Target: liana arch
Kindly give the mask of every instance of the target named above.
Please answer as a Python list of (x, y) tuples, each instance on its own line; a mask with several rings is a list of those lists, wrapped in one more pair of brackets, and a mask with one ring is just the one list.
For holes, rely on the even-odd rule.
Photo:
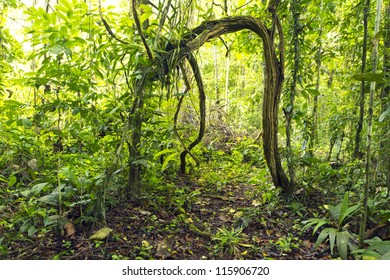
[[(232, 33), (247, 29), (255, 33), (262, 39), (264, 52), (265, 68), (265, 72), (262, 127), (263, 125), (263, 148), (265, 157), (274, 185), (282, 188), (283, 192), (287, 194), (292, 193), (292, 187), (282, 167), (280, 156), (278, 150), (278, 112), (284, 75), (284, 68), (283, 55), (284, 43), (280, 24), (278, 19), (274, 14), (273, 21), (273, 27), (270, 31), (259, 19), (248, 16), (241, 16), (224, 18), (219, 20), (207, 21), (203, 23), (184, 36), (176, 45), (169, 44), (166, 50), (166, 55), (163, 61), (163, 67), (167, 71), (181, 64), (185, 58), (189, 61), (196, 80), (200, 96), (200, 107), (201, 117), (198, 137), (181, 153), (181, 160), (185, 162), (185, 157), (196, 144), (200, 142), (204, 134), (205, 126), (205, 98), (202, 80), (199, 71), (196, 61), (192, 53), (199, 48), (205, 43), (224, 34)], [(279, 34), (279, 59), (277, 55), (274, 42), (274, 33), (275, 27)]]

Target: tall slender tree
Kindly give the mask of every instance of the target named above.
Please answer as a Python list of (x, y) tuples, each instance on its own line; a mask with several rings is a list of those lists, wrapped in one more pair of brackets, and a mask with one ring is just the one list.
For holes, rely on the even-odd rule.
[[(361, 81), (359, 104), (359, 119), (357, 125), (356, 133), (355, 137), (354, 158), (357, 159), (361, 158), (361, 154), (360, 150), (361, 146), (361, 134), (363, 126), (365, 106), (365, 80)], [(363, 39), (361, 65), (361, 73), (364, 74), (366, 70), (367, 51), (368, 29), (368, 23), (370, 8), (370, 0), (365, 0), (364, 8), (363, 23)]]
[[(370, 83), (370, 92), (368, 112), (367, 137), (367, 143), (365, 168), (366, 180), (364, 187), (363, 207), (362, 211), (360, 227), (359, 236), (359, 244), (362, 248), (364, 241), (364, 235), (366, 227), (367, 217), (367, 207), (369, 195), (370, 183), (370, 171), (372, 136), (373, 117), (374, 103), (374, 98), (376, 86), (376, 81)], [(381, 14), (382, 0), (377, 0), (376, 11), (376, 15), (374, 33), (373, 41), (372, 60), (372, 73), (376, 73), (377, 69), (378, 59), (378, 35), (380, 23)]]
[(310, 153), (313, 153), (314, 148), (315, 144), (318, 140), (318, 135), (317, 131), (318, 123), (318, 102), (320, 82), (321, 78), (322, 56), (323, 48), (322, 44), (323, 24), (322, 19), (323, 7), (324, 5), (323, 0), (321, 0), (319, 10), (319, 21), (318, 38), (317, 42), (318, 42), (316, 61), (316, 87), (315, 85), (316, 93), (313, 99), (313, 107), (312, 116), (311, 133), (310, 131), (311, 138), (309, 142), (309, 147)]
[(293, 152), (291, 141), (292, 125), (292, 121), (294, 113), (294, 106), (295, 98), (297, 90), (297, 83), (300, 64), (300, 41), (299, 37), (301, 32), (300, 14), (300, 10), (301, 2), (298, 0), (293, 0), (291, 4), (292, 24), (292, 29), (293, 33), (292, 38), (292, 67), (291, 82), (289, 86), (288, 91), (289, 101), (287, 107), (283, 110), (286, 118), (286, 141), (287, 157), (288, 169), (290, 180), (291, 187), (294, 188), (295, 184), (295, 172)]
[(390, 99), (389, 101), (390, 93), (390, 2), (388, 2), (385, 13), (384, 34), (384, 45), (383, 68), (383, 75), (385, 84), (382, 90), (381, 95), (381, 107), (382, 115), (386, 117), (385, 123), (382, 127), (383, 135), (382, 141), (380, 147), (380, 151), (382, 168), (384, 171), (386, 183), (388, 189), (388, 193), (390, 196), (390, 175), (388, 171), (390, 170), (390, 112)]

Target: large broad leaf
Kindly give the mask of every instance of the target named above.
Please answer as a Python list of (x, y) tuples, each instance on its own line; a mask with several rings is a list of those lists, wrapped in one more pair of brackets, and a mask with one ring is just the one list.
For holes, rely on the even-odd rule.
[(335, 229), (331, 230), (329, 232), (329, 239), (331, 254), (333, 254), (334, 246), (337, 233), (337, 230)]
[(31, 189), (21, 192), (22, 195), (26, 197), (30, 195), (38, 196), (44, 187), (45, 188), (47, 186), (51, 186), (51, 184), (46, 182), (44, 183), (40, 183), (36, 185), (34, 185)]
[(44, 196), (38, 199), (37, 200), (37, 201), (52, 205), (57, 206), (58, 204), (58, 193), (59, 192), (55, 191), (50, 194)]
[(341, 228), (343, 220), (345, 216), (345, 214), (348, 208), (349, 200), (349, 195), (347, 191), (344, 196), (343, 200), (341, 204), (340, 213), (338, 219), (338, 224), (339, 228)]
[(384, 256), (384, 255), (388, 255), (390, 252), (390, 241), (376, 241), (378, 242), (374, 242), (366, 249), (369, 250), (374, 250), (378, 252), (380, 254)]
[(347, 258), (348, 246), (348, 242), (349, 238), (346, 232), (337, 232), (337, 237), (336, 235), (337, 243), (337, 247), (340, 258), (346, 260)]
[(332, 217), (335, 221), (339, 221), (340, 214), (341, 210), (341, 207), (342, 203), (339, 204), (335, 206), (329, 205), (324, 205), (325, 209), (328, 209), (332, 216)]
[(313, 236), (320, 226), (327, 224), (329, 222), (326, 220), (317, 218), (313, 218), (305, 221), (302, 223), (306, 224), (303, 228), (303, 230), (305, 230), (310, 227), (316, 225), (314, 229), (313, 230)]
[(346, 209), (346, 210), (343, 214), (341, 218), (340, 216), (341, 226), (344, 223), (347, 218), (358, 210), (360, 206), (360, 204), (355, 204), (357, 205), (354, 205)]
[(390, 260), (390, 251), (388, 252), (379, 259), (383, 260)]
[(317, 247), (328, 237), (329, 233), (332, 229), (333, 228), (326, 228), (322, 230), (317, 239), (316, 243), (316, 247)]

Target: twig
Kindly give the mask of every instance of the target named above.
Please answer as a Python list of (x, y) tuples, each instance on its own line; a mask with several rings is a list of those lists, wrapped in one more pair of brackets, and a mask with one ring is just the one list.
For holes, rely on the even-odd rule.
[(152, 53), (147, 43), (144, 35), (142, 29), (141, 25), (137, 12), (136, 7), (137, 9), (136, 0), (132, 0), (132, 9), (133, 15), (137, 29), (145, 48), (150, 61), (154, 61)]
[(99, 3), (98, 8), (100, 17), (107, 31), (111, 36), (113, 38), (119, 42), (123, 44), (129, 44), (129, 43), (123, 40), (122, 40), (115, 35), (106, 21), (103, 17), (101, 7), (101, 0), (99, 0)]

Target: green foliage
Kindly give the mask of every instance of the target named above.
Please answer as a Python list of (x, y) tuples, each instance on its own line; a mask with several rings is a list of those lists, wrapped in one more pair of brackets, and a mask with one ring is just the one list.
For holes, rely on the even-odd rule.
[(313, 234), (317, 232), (322, 227), (327, 225), (331, 226), (323, 229), (319, 234), (315, 245), (318, 246), (326, 240), (329, 240), (330, 250), (333, 255), (334, 246), (336, 245), (339, 256), (343, 259), (347, 259), (348, 248), (352, 251), (356, 249), (354, 233), (353, 235), (348, 229), (348, 221), (359, 208), (361, 204), (357, 204), (350, 206), (349, 203), (349, 194), (345, 193), (344, 197), (342, 202), (335, 206), (329, 205), (325, 205), (325, 208), (330, 212), (330, 218), (315, 218), (309, 219), (303, 222), (305, 225), (304, 230), (310, 227), (313, 227)]
[(280, 237), (277, 241), (273, 242), (275, 241), (270, 242), (274, 244), (283, 252), (288, 252), (286, 253), (292, 252), (292, 250), (299, 248), (299, 241), (297, 237), (295, 237), (290, 233), (288, 233), (286, 237)]
[(218, 231), (212, 239), (216, 244), (214, 247), (214, 252), (222, 255), (220, 256), (226, 256), (234, 258), (238, 257), (241, 252), (240, 246), (241, 248), (243, 240), (242, 233), (242, 228), (231, 228), (230, 230), (224, 227), (222, 228), (218, 228)]
[(352, 252), (352, 253), (357, 255), (357, 257), (361, 258), (364, 260), (390, 260), (390, 241), (382, 241), (379, 237), (375, 237), (369, 240), (365, 240), (365, 243), (369, 245), (367, 248), (363, 249), (359, 249)]
[[(279, 121), (280, 147), (282, 162), (289, 156), (297, 172), (297, 195), (305, 194), (302, 201), (284, 202), (280, 196), (280, 190), (272, 185), (263, 155), (261, 127), (264, 71), (263, 51), (256, 36), (248, 31), (228, 35), (205, 46), (195, 54), (200, 64), (207, 97), (207, 125), (204, 143), (191, 150), (200, 161), (199, 166), (188, 156), (190, 176), (178, 176), (182, 146), (173, 128), (173, 120), (178, 100), (183, 94), (182, 70), (172, 70), (171, 77), (151, 77), (147, 75), (158, 68), (168, 45), (179, 43), (184, 34), (205, 19), (217, 19), (226, 15), (249, 15), (268, 20), (267, 1), (233, 1), (228, 7), (205, 1), (173, 1), (164, 24), (160, 26), (166, 3), (162, 0), (157, 8), (143, 3), (139, 8), (147, 42), (158, 59), (149, 61), (133, 20), (124, 12), (102, 7), (102, 15), (116, 39), (108, 33), (94, 1), (61, 0), (47, 8), (40, 3), (26, 8), (17, 0), (5, 0), (0, 3), (0, 216), (0, 255), (6, 257), (12, 250), (10, 244), (43, 239), (52, 234), (63, 235), (63, 225), (69, 221), (83, 228), (101, 220), (106, 211), (134, 200), (149, 211), (164, 211), (172, 215), (171, 222), (161, 225), (158, 215), (151, 214), (145, 232), (152, 234), (161, 228), (176, 232), (192, 223), (191, 211), (197, 209), (203, 195), (218, 197), (225, 203), (240, 203), (240, 209), (233, 219), (235, 229), (221, 224), (213, 239), (213, 254), (239, 258), (247, 237), (242, 231), (250, 228), (253, 223), (267, 224), (267, 214), (277, 214), (281, 205), (301, 218), (308, 216), (313, 210), (306, 203), (312, 194), (321, 193), (321, 198), (336, 197), (347, 189), (353, 197), (359, 197), (365, 179), (361, 161), (350, 162), (357, 120), (356, 105), (360, 81), (374, 82), (383, 88), (386, 84), (381, 74), (360, 73), (362, 5), (347, 1), (321, 1), (282, 2), (278, 11), (285, 36), (286, 48), (284, 93), (282, 98), (284, 112), (292, 112), (292, 155), (288, 155), (284, 146), (283, 113)], [(371, 240), (365, 249), (355, 250), (352, 228), (356, 228), (357, 205), (349, 205), (347, 193), (340, 204), (327, 206), (327, 217), (307, 220), (304, 228), (313, 227), (313, 233), (318, 232), (317, 247), (329, 240), (331, 254), (336, 246), (340, 258), (347, 258), (349, 251), (361, 257), (388, 258), (388, 240)], [(386, 97), (374, 108), (373, 151), (372, 164), (377, 165), (368, 206), (370, 223), (380, 224), (389, 220), (386, 154), (389, 149), (384, 131), (388, 131), (389, 111), (386, 107)], [(199, 123), (198, 100), (191, 73), (187, 73), (192, 86), (186, 93), (178, 120), (178, 131), (186, 145), (196, 137)], [(142, 194), (134, 197), (127, 188), (130, 164), (140, 167)], [(272, 244), (285, 254), (290, 253), (301, 244), (294, 235), (289, 234), (285, 237), (275, 237)], [(129, 255), (143, 259), (153, 259), (153, 245), (144, 239)], [(309, 149), (314, 124), (313, 101), (317, 96), (319, 101), (318, 114), (318, 134), (313, 151)], [(135, 145), (140, 154), (134, 156), (131, 151), (135, 117), (140, 116), (140, 143)], [(296, 62), (298, 71), (294, 108), (290, 102), (292, 72)], [(61, 249), (56, 258), (75, 253), (72, 242), (65, 240), (58, 244)], [(145, 77), (147, 78), (141, 107), (136, 107), (141, 93), (134, 89)], [(315, 84), (317, 59), (321, 59), (318, 89)], [(299, 46), (300, 57), (294, 60), (294, 45)], [(113, 260), (127, 258), (119, 253), (111, 255)], [(23, 10), (22, 17), (11, 14), (15, 9)], [(102, 251), (104, 243), (98, 241), (93, 245)], [(241, 190), (250, 200), (241, 203)], [(294, 27), (292, 15), (297, 15), (299, 22)], [(383, 55), (382, 40), (378, 55)]]
[(138, 251), (137, 256), (135, 259), (138, 260), (148, 260), (153, 259), (152, 255), (152, 251), (153, 247), (148, 241), (142, 239), (141, 246), (135, 246), (135, 250)]

